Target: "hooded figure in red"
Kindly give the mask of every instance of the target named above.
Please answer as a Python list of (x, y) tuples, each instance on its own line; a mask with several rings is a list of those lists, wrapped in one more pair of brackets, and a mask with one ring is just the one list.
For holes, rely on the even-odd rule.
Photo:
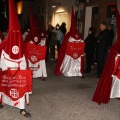
[[(28, 76), (31, 76), (31, 70), (29, 74), (27, 70), (26, 71), (27, 66), (26, 61), (24, 54), (23, 48), (23, 42), (21, 30), (17, 15), (16, 9), (15, 7), (14, 0), (8, 0), (9, 6), (9, 26), (8, 35), (6, 39), (2, 41), (1, 48), (2, 49), (0, 63), (1, 61), (1, 66), (0, 66), (2, 70), (1, 73), (1, 77), (2, 75), (2, 74), (7, 76), (11, 75), (11, 79), (7, 79), (9, 80), (13, 80), (13, 76), (12, 72), (15, 71), (16, 71), (16, 75), (18, 73), (19, 77), (21, 75), (21, 71), (23, 70), (25, 75), (25, 72), (27, 72)], [(31, 117), (31, 114), (25, 111), (25, 97), (27, 102), (29, 101), (26, 96), (27, 94), (29, 97), (29, 94), (27, 90), (28, 87), (27, 84), (28, 81), (26, 79), (26, 86), (22, 87), (20, 85), (12, 86), (0, 86), (1, 93), (0, 99), (2, 95), (2, 99), (4, 104), (5, 103), (12, 106), (16, 107), (20, 109), (20, 113), (24, 116), (27, 117)], [(11, 92), (13, 89), (17, 91), (16, 92), (18, 96), (16, 97), (11, 95)], [(20, 79), (19, 79), (15, 78), (19, 81), (23, 81)], [(27, 79), (27, 74), (26, 77)], [(17, 69), (19, 70), (16, 70)]]
[(13, 0), (11, 1), (9, 0), (9, 17), (10, 15), (9, 20), (9, 27), (8, 34), (7, 38), (3, 41), (2, 46), (2, 48), (5, 52), (6, 53), (8, 54), (10, 58), (15, 60), (18, 59), (19, 59), (23, 57), (23, 52), (22, 45), (23, 43), (21, 30), (19, 22), (17, 17), (16, 8), (15, 8)]
[(37, 17), (36, 19), (38, 27), (39, 27), (40, 33), (44, 32), (45, 31), (41, 22), (39, 18)]
[(117, 34), (117, 39), (113, 46), (111, 48), (108, 55), (103, 71), (98, 84), (92, 99), (92, 101), (97, 102), (99, 104), (103, 103), (107, 104), (110, 100), (110, 96), (111, 92), (113, 79), (112, 75), (114, 71), (115, 64), (115, 60), (118, 54), (120, 54), (120, 15), (117, 9), (116, 14), (116, 22), (117, 30), (116, 28)]
[(37, 25), (37, 20), (35, 20), (35, 17), (33, 13), (32, 8), (30, 8), (30, 21), (31, 29), (29, 33), (26, 37), (27, 44), (26, 45), (26, 57), (28, 60), (28, 66), (32, 68), (36, 68), (36, 70), (33, 70), (33, 78), (37, 78), (39, 77), (43, 80), (45, 80), (45, 77), (47, 77), (46, 65), (45, 61), (46, 53), (46, 36), (45, 32), (43, 32), (41, 27), (43, 26)]
[[(71, 25), (70, 30), (65, 36), (62, 43), (58, 57), (58, 59), (55, 67), (54, 74), (57, 75), (61, 75), (63, 73), (66, 76), (82, 76), (83, 68), (84, 54), (83, 56), (84, 52), (84, 49), (85, 45), (83, 41), (82, 41), (79, 33), (76, 26), (76, 22), (73, 9), (72, 7), (71, 20)], [(78, 64), (80, 64), (80, 68), (78, 68), (79, 70), (78, 74), (74, 75), (76, 74), (73, 75), (73, 74), (70, 75), (69, 73), (69, 75), (65, 73), (65, 74), (62, 72), (65, 71), (63, 72), (67, 71), (62, 69), (64, 69), (64, 67), (63, 63), (66, 61), (68, 63), (65, 59), (65, 56), (69, 54), (70, 57), (74, 59), (75, 62), (76, 60), (77, 59), (80, 57), (81, 57), (78, 63), (77, 61), (77, 65)], [(75, 50), (81, 51), (81, 53), (75, 53), (78, 51), (74, 51), (70, 50), (70, 46), (72, 48), (76, 48), (73, 50), (77, 49)], [(80, 49), (82, 50), (78, 50), (77, 47)], [(80, 48), (78, 47), (80, 44)], [(77, 58), (75, 58), (73, 57), (76, 57), (77, 55)], [(76, 66), (76, 64), (74, 61), (75, 64)], [(82, 58), (81, 56), (82, 54)]]
[(46, 44), (46, 36), (47, 38), (46, 34), (45, 30), (44, 30), (41, 22), (39, 18), (37, 16), (37, 23), (40, 35), (40, 39), (41, 37), (39, 45), (40, 44), (43, 46), (47, 45)]
[[(30, 28), (31, 28), (28, 34), (25, 39), (26, 42), (31, 41), (33, 41), (36, 45), (40, 43), (40, 42), (41, 36), (40, 38), (41, 34), (40, 36), (40, 31), (37, 25), (37, 23), (35, 19), (35, 17), (33, 13), (31, 6), (30, 8)], [(35, 36), (36, 37), (38, 38), (38, 41), (34, 41)]]

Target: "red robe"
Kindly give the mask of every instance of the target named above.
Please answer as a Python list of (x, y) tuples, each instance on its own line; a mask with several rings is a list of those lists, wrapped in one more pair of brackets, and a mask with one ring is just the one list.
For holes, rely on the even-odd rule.
[[(64, 38), (61, 46), (60, 49), (57, 61), (54, 72), (55, 75), (61, 75), (62, 73), (62, 71), (60, 69), (61, 66), (66, 53), (67, 46), (68, 40), (71, 35), (71, 34), (69, 31), (65, 36)], [(81, 65), (81, 74), (83, 72), (84, 66), (84, 56), (82, 56), (81, 59), (82, 64)]]
[(117, 51), (113, 48), (115, 47), (112, 47), (108, 55), (105, 66), (100, 79), (98, 83), (97, 87), (93, 96), (92, 101), (97, 102), (99, 104), (104, 103), (108, 103), (110, 100), (110, 95), (112, 83), (112, 75), (114, 68), (115, 62), (115, 58), (117, 54)]
[(65, 36), (61, 45), (58, 57), (55, 68), (54, 73), (56, 75), (61, 75), (62, 73), (60, 70), (61, 65), (64, 58), (67, 45), (68, 39), (70, 37), (70, 33), (67, 33)]

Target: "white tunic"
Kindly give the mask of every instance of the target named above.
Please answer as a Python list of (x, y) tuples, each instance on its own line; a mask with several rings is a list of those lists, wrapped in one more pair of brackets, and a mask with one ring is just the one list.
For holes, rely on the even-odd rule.
[[(30, 67), (36, 68), (37, 69), (33, 69), (33, 78), (43, 77), (47, 77), (46, 65), (45, 60), (44, 58), (43, 60), (41, 60), (38, 62), (34, 64), (31, 63), (30, 60), (28, 60), (29, 66)], [(46, 40), (46, 38), (43, 38), (39, 44), (39, 45), (44, 46), (45, 46)], [(31, 42), (31, 44), (32, 44), (32, 43)]]
[(28, 59), (29, 65), (29, 67), (33, 67), (34, 68), (35, 67), (37, 69), (33, 69), (33, 78), (43, 77), (47, 77), (46, 66), (45, 60), (41, 60), (38, 62), (34, 64), (32, 64)]
[[(65, 56), (61, 65), (60, 70), (60, 72), (61, 70), (63, 75), (68, 77), (77, 76), (82, 76), (81, 69), (81, 63), (82, 65), (81, 61), (81, 57), (85, 55), (82, 55), (76, 59), (73, 58), (69, 55), (65, 54)], [(75, 40), (75, 39), (71, 37), (67, 40), (70, 42), (77, 42), (78, 43), (83, 41), (81, 40)]]
[(80, 65), (81, 61), (81, 57), (77, 58), (79, 59), (74, 59), (70, 56), (69, 55), (65, 55), (65, 56), (60, 69), (62, 72), (64, 76), (69, 76), (67, 77), (76, 76), (82, 76), (81, 71), (81, 63)]
[[(24, 69), (22, 70), (26, 69), (26, 63), (24, 55), (22, 58), (21, 58), (17, 60), (10, 59), (9, 55), (4, 52), (4, 50), (2, 50), (0, 66), (3, 71), (8, 69), (8, 67), (13, 68), (11, 69), (16, 69), (16, 66), (17, 68), (20, 64), (20, 69)], [(19, 108), (20, 109), (25, 109), (25, 95), (22, 95), (24, 96), (16, 101), (13, 101), (7, 96), (2, 92), (0, 92), (0, 98), (2, 95), (2, 99), (3, 103), (13, 106), (14, 106), (14, 105), (16, 102), (20, 103), (15, 106), (15, 107)], [(29, 93), (24, 93), (28, 96)]]

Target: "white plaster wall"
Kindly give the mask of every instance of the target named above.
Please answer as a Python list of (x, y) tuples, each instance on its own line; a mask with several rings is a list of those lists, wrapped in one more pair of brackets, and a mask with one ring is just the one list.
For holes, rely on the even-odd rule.
[[(74, 0), (50, 0), (52, 1), (48, 1), (48, 6), (49, 4), (48, 9), (48, 22), (54, 26), (55, 26), (55, 19), (54, 21), (55, 18), (54, 13), (55, 13), (60, 10), (63, 9), (66, 13), (67, 11), (67, 20), (66, 24), (67, 32), (69, 31), (71, 23), (71, 14), (72, 4), (74, 8), (75, 11), (76, 9), (76, 7), (74, 5)], [(54, 3), (60, 3), (60, 5), (56, 5), (58, 6), (56, 8), (52, 8), (52, 4)]]
[(91, 26), (92, 13), (92, 7), (90, 6), (91, 7), (86, 7), (85, 20), (85, 24), (84, 35), (84, 39), (87, 37), (88, 33), (89, 26), (90, 28)]

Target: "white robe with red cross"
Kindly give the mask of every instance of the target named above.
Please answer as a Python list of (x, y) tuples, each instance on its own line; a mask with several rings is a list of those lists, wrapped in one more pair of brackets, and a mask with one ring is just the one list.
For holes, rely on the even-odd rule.
[[(26, 101), (28, 105), (29, 103), (29, 95), (32, 91), (32, 89), (27, 88), (28, 83), (29, 81), (31, 85), (31, 69), (30, 71), (28, 70), (27, 72), (26, 68), (27, 66), (25, 57), (23, 54), (23, 57), (19, 59), (15, 60), (11, 59), (7, 53), (6, 54), (4, 50), (2, 50), (0, 62), (0, 67), (2, 70), (0, 71), (1, 73), (0, 78), (1, 78), (0, 95), (0, 101), (6, 104), (16, 107), (20, 109), (25, 109), (25, 103)], [(18, 69), (19, 67), (19, 71)], [(29, 77), (26, 77), (27, 76)], [(31, 86), (32, 88), (32, 85)]]
[(81, 40), (75, 40), (74, 38), (70, 37), (69, 40), (68, 44), (67, 42), (67, 47), (64, 59), (63, 60), (62, 64), (60, 68), (60, 71), (61, 69), (63, 75), (66, 76), (70, 77), (75, 76), (82, 76), (81, 67), (82, 64), (84, 64), (83, 57), (84, 59), (84, 49), (85, 45), (83, 41)]
[(26, 51), (27, 51), (26, 55), (28, 60), (28, 66), (33, 69), (33, 78), (43, 77), (47, 77), (46, 65), (45, 61), (46, 51), (46, 47), (44, 41), (40, 41), (42, 42), (38, 45), (33, 44), (35, 43), (28, 43)]

